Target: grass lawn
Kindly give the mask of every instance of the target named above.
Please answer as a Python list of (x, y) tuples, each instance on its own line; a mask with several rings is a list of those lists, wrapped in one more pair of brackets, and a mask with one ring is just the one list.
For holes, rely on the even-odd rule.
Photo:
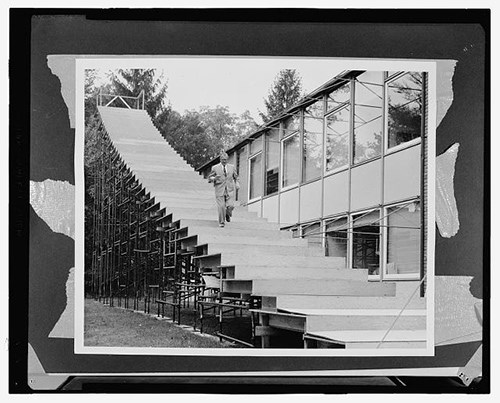
[(159, 320), (152, 316), (115, 307), (110, 307), (92, 299), (85, 299), (84, 346), (132, 347), (185, 347), (208, 348), (219, 348), (238, 347), (230, 343), (220, 341), (213, 336), (202, 335), (179, 327), (166, 320)]

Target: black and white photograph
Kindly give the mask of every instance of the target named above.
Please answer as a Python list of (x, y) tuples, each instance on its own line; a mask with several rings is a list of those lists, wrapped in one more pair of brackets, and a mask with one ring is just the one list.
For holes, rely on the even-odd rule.
[[(83, 94), (77, 93), (76, 113), (85, 119), (77, 122), (77, 134), (84, 134), (83, 155), (84, 206), (78, 209), (85, 225), (76, 228), (77, 236), (83, 231), (83, 267), (76, 265), (77, 288), (85, 288), (76, 301), (77, 323), (83, 319), (83, 351), (146, 351), (159, 354), (189, 348), (205, 354), (305, 354), (378, 355), (428, 355), (433, 353), (433, 234), (428, 223), (434, 221), (434, 164), (435, 121), (436, 63), (391, 61), (356, 61), (328, 59), (246, 58), (159, 58), (147, 60), (132, 57), (127, 59), (78, 59), (77, 84), (83, 84)], [(453, 66), (449, 63), (442, 63), (442, 70)]]
[(490, 357), (490, 9), (342, 9), (308, 8), (250, 9), (217, 8), (111, 9), (11, 9), (9, 76), (9, 358), (13, 393), (56, 391), (108, 392), (229, 393), (488, 393)]

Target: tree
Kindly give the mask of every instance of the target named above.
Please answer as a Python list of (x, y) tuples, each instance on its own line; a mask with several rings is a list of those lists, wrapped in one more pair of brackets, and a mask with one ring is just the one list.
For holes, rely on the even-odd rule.
[(235, 125), (234, 127), (237, 134), (237, 139), (236, 137), (235, 142), (233, 145), (254, 132), (258, 129), (258, 125), (252, 117), (249, 111), (245, 110), (240, 116), (236, 118)]
[(157, 78), (155, 69), (120, 69), (111, 73), (110, 77), (113, 93), (118, 95), (133, 96), (138, 96), (141, 91), (144, 90), (145, 108), (153, 120), (161, 119), (163, 114), (168, 113), (170, 106), (166, 104), (166, 96), (168, 85), (164, 80), (163, 73)]
[(247, 110), (239, 116), (231, 113), (228, 108), (219, 105), (214, 108), (203, 106), (197, 111), (188, 111), (182, 116), (175, 111), (171, 112), (159, 128), (165, 138), (178, 153), (192, 166), (196, 168), (218, 155), (221, 150), (230, 148), (243, 138), (255, 130), (257, 125)]
[(302, 80), (299, 74), (293, 69), (284, 69), (279, 72), (275, 78), (272, 86), (268, 93), (268, 97), (264, 101), (266, 108), (266, 113), (258, 112), (264, 123), (269, 121), (276, 117), (297, 102), (302, 97), (301, 93), (302, 89)]

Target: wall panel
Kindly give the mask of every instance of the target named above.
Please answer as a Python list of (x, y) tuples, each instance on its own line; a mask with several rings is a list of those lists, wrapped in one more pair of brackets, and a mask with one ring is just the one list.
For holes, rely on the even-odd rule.
[(354, 168), (351, 171), (351, 210), (356, 210), (380, 204), (381, 202), (381, 159), (379, 159)]
[(290, 190), (280, 194), (280, 225), (282, 226), (294, 224), (299, 221), (299, 197), (298, 188)]
[(260, 218), (262, 216), (261, 213), (261, 200), (259, 200), (248, 205), (248, 211), (252, 212), (256, 212)]
[(349, 172), (347, 171), (343, 171), (324, 178), (324, 202), (323, 215), (326, 216), (338, 213), (348, 211), (349, 186), (348, 188)]
[(416, 146), (403, 150), (390, 155), (385, 158), (384, 177), (385, 182), (384, 203), (389, 203), (393, 201), (409, 198), (420, 195), (420, 146)]
[(321, 181), (319, 180), (301, 187), (300, 192), (300, 220), (301, 222), (322, 217), (321, 216)]
[(279, 220), (279, 212), (278, 205), (279, 207), (278, 200), (278, 195), (274, 195), (276, 196), (269, 197), (263, 200), (263, 217), (267, 218), (270, 222), (278, 222)]

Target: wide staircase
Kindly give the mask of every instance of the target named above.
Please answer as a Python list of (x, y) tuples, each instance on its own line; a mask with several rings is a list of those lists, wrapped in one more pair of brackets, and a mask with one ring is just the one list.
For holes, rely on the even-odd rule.
[(415, 295), (410, 301), (408, 292), (399, 292), (397, 283), (369, 282), (366, 269), (345, 269), (345, 259), (325, 256), (325, 248), (308, 245), (307, 239), (293, 238), (290, 231), (280, 231), (278, 224), (272, 223), (241, 206), (236, 207), (231, 221), (224, 229), (218, 226), (213, 186), (204, 179), (167, 143), (144, 110), (99, 106), (99, 111), (104, 127), (119, 155), (137, 179), (155, 201), (155, 206), (164, 210), (176, 222), (182, 246), (193, 251), (193, 260), (204, 273), (219, 273), (220, 292), (229, 294), (258, 297), (262, 304), (251, 311), (258, 319), (254, 330), (256, 336), (261, 338), (263, 347), (268, 347), (273, 336), (279, 337), (280, 331), (286, 330), (303, 333), (304, 347), (347, 348), (424, 348), (426, 344), (426, 300)]

